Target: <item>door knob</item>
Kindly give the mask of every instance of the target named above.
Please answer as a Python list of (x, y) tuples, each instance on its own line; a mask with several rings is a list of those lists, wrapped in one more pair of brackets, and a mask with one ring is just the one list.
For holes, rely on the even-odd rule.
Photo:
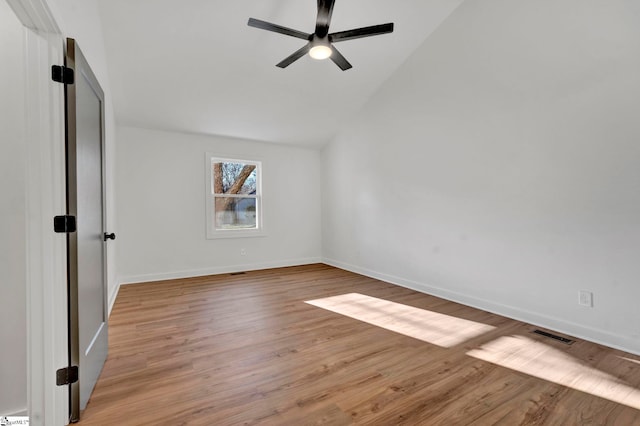
[(105, 232), (103, 237), (106, 242), (108, 239), (115, 240), (116, 236), (115, 237), (115, 233), (107, 233)]

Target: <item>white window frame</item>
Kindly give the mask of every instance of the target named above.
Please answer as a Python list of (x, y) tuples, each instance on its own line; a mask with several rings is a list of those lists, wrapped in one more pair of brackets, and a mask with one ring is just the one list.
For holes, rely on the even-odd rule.
[[(245, 159), (233, 158), (226, 156), (217, 155), (208, 151), (205, 158), (206, 180), (205, 190), (206, 218), (206, 239), (231, 238), (256, 237), (265, 236), (263, 221), (264, 221), (264, 211), (262, 207), (262, 161), (254, 159)], [(213, 164), (217, 162), (229, 162), (247, 164), (256, 166), (256, 195), (224, 195), (224, 197), (247, 198), (256, 198), (256, 228), (244, 229), (216, 229), (215, 224), (215, 200), (213, 176)]]

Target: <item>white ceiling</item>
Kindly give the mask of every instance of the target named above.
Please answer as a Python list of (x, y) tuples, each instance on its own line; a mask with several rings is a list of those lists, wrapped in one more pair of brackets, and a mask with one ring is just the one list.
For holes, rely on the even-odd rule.
[(344, 121), (357, 111), (381, 85), (463, 0), (336, 0), (330, 32), (391, 22), (395, 24), (394, 33), (338, 43), (335, 45), (354, 67), (344, 73), (330, 60), (316, 61), (306, 56), (283, 70), (274, 65), (305, 44), (303, 40), (249, 27), (246, 20), (252, 17), (311, 33), (314, 29), (317, 9), (315, 0), (99, 0), (116, 118), (119, 124), (196, 133), (221, 135), (306, 146), (319, 146), (331, 139)]

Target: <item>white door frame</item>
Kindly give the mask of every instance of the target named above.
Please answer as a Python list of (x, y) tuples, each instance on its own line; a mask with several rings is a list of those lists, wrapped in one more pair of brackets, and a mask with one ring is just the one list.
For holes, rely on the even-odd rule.
[(25, 28), (25, 80), (26, 122), (25, 137), (27, 161), (26, 184), (27, 308), (27, 355), (28, 411), (31, 425), (68, 425), (68, 386), (56, 386), (55, 371), (67, 365), (68, 353), (67, 338), (66, 235), (53, 233), (53, 216), (65, 214), (64, 111), (63, 85), (51, 81), (51, 65), (63, 65), (63, 36), (45, 0), (6, 0)]

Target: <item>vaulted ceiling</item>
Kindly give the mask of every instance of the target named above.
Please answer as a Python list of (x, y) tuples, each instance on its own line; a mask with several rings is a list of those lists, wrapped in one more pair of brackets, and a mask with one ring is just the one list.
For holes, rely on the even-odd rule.
[(305, 146), (319, 146), (328, 141), (353, 114), (359, 109), (430, 34), (463, 0), (404, 0), (400, 2), (377, 0), (336, 0), (330, 31), (334, 32), (389, 22), (395, 23), (394, 33), (342, 42), (336, 46), (354, 67), (344, 73), (331, 60), (317, 61), (307, 55), (284, 70), (274, 65), (304, 45), (306, 41), (246, 26), (248, 18), (253, 17), (310, 33), (314, 30), (317, 8), (315, 0), (99, 0), (116, 117), (119, 124), (185, 132), (220, 135)]

